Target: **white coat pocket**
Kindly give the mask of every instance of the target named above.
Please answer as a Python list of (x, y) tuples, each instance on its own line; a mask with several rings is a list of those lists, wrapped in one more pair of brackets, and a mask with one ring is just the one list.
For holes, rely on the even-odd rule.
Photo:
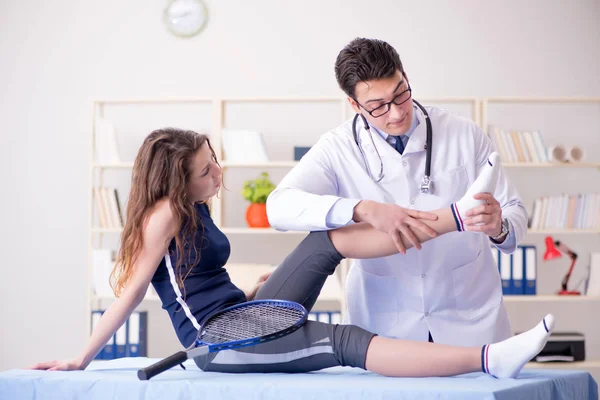
[(347, 287), (348, 291), (348, 310), (351, 323), (378, 334), (383, 335), (398, 324), (398, 309), (396, 276), (383, 276), (377, 275), (367, 272), (356, 264), (351, 270), (349, 274)]
[(468, 175), (464, 166), (459, 166), (437, 174), (434, 178), (435, 184), (435, 195), (440, 196), (443, 200), (444, 204), (451, 204), (461, 199), (468, 189), (469, 187)]
[(485, 314), (492, 308), (499, 304), (502, 297), (493, 292), (499, 289), (498, 274), (490, 273), (489, 268), (493, 268), (492, 264), (486, 266), (486, 258), (481, 250), (473, 261), (453, 270), (452, 274), (456, 307), (456, 311), (461, 318), (470, 319), (476, 319)]
[(464, 166), (458, 166), (447, 170), (435, 172), (432, 178), (434, 186), (434, 191), (433, 195), (421, 195), (419, 198), (419, 208), (426, 210), (431, 210), (449, 206), (450, 204), (460, 200), (469, 188), (469, 182), (467, 173)]

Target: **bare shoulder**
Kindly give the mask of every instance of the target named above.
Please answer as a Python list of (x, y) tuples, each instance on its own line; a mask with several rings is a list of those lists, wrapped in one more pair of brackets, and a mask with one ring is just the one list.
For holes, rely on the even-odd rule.
[(169, 203), (168, 199), (165, 198), (158, 201), (153, 208), (148, 217), (144, 226), (144, 236), (152, 242), (159, 241), (168, 242), (175, 234), (177, 230), (177, 224)]

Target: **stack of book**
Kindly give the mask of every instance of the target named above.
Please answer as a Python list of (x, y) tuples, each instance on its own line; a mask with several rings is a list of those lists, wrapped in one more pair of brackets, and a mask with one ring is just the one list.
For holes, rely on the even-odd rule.
[(535, 200), (529, 228), (538, 230), (549, 229), (600, 230), (600, 193), (594, 194), (579, 194), (571, 195), (565, 194), (557, 196), (544, 196)]
[(117, 191), (115, 188), (97, 187), (94, 190), (94, 195), (95, 203), (98, 215), (98, 222), (99, 228), (106, 229), (122, 229), (124, 223), (122, 210)]
[(510, 132), (505, 131), (491, 124), (488, 128), (488, 133), (494, 144), (503, 162), (512, 163), (546, 163), (550, 161), (545, 144), (539, 131), (525, 132), (510, 131)]

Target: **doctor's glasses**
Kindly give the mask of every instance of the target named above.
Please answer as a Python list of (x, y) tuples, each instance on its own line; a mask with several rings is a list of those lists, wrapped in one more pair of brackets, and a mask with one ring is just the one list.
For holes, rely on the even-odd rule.
[(412, 91), (409, 84), (408, 89), (395, 96), (391, 101), (383, 104), (371, 110), (369, 110), (362, 105), (355, 99), (354, 100), (357, 104), (370, 114), (372, 117), (377, 118), (382, 116), (389, 112), (392, 103), (398, 106), (401, 105), (410, 99)]

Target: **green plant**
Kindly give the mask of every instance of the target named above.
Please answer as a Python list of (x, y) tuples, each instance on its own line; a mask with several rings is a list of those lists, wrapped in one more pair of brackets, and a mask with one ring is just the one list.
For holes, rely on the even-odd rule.
[(244, 186), (242, 192), (243, 198), (252, 203), (266, 203), (267, 198), (269, 195), (276, 187), (269, 178), (268, 172), (262, 172), (259, 178), (253, 180), (249, 180), (244, 182)]

